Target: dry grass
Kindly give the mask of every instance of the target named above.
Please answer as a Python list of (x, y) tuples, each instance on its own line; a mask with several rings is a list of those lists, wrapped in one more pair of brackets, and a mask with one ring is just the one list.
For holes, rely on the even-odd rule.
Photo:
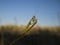
[[(22, 34), (23, 33), (25, 28), (27, 27), (22, 25), (20, 26), (16, 26), (10, 25), (6, 25), (4, 26), (0, 26), (0, 33), (3, 29), (4, 32), (17, 33)], [(42, 26), (38, 27), (37, 26), (33, 27), (29, 33), (33, 34), (31, 33), (37, 33), (38, 35), (39, 30), (44, 30), (42, 31), (47, 30), (49, 31), (52, 32), (60, 33), (60, 27), (40, 27)]]
[[(53, 35), (54, 38), (58, 37), (57, 39), (59, 39), (59, 36), (60, 36), (60, 27), (41, 27), (41, 26), (39, 27), (39, 26), (35, 26), (27, 34), (30, 34), (30, 35), (26, 35), (26, 36), (30, 36), (31, 39), (32, 37), (30, 35), (32, 34), (34, 36), (34, 38), (37, 37), (35, 34), (37, 34), (38, 36), (37, 40), (40, 42), (40, 40), (39, 39), (42, 39), (43, 42), (45, 40), (45, 38), (48, 39), (47, 37), (49, 37), (50, 40), (49, 41), (51, 40), (51, 37), (50, 36), (52, 36)], [(0, 26), (0, 32), (4, 31), (3, 32), (8, 32), (7, 35), (4, 33), (6, 36), (5, 37), (6, 37), (6, 40), (5, 41), (7, 40), (7, 44), (8, 44), (8, 42), (10, 40), (12, 41), (13, 40), (13, 41), (16, 40), (17, 37), (21, 37), (21, 35), (20, 34), (23, 34), (25, 28), (27, 27), (23, 25), (20, 26), (16, 26), (16, 25), (5, 25), (5, 26)], [(59, 35), (59, 36), (54, 37), (56, 34)], [(16, 35), (16, 34), (19, 34), (19, 35)], [(11, 38), (11, 37), (14, 37), (14, 38)], [(9, 42), (9, 44), (12, 42)], [(7, 38), (9, 38), (8, 40)], [(19, 38), (19, 40), (21, 39)], [(13, 44), (15, 44), (14, 42)], [(51, 34), (53, 34), (51, 35)], [(44, 36), (46, 36), (44, 37)], [(38, 38), (40, 38), (38, 39)], [(23, 35), (22, 35), (23, 36)], [(42, 38), (41, 37), (42, 37)], [(5, 39), (5, 38), (4, 38)], [(10, 39), (11, 38), (11, 39)], [(23, 38), (22, 38), (23, 39)], [(26, 38), (27, 39), (27, 38)], [(33, 39), (34, 40), (34, 39)], [(20, 43), (20, 42), (19, 42)], [(17, 43), (18, 44), (18, 43)]]

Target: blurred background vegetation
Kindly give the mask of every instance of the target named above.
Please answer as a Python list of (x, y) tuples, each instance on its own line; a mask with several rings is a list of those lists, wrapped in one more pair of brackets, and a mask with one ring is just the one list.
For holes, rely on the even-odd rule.
[[(14, 45), (56, 45), (60, 44), (60, 27), (59, 26), (57, 27), (49, 27), (39, 26), (35, 26), (27, 33), (26, 37), (25, 35), (22, 39), (20, 39), (13, 44)], [(4, 45), (8, 45), (14, 40), (21, 36), (22, 36), (23, 33), (25, 28), (27, 27), (23, 25), (19, 26), (13, 25), (6, 25), (4, 26), (0, 26), (0, 45), (1, 45), (1, 37), (2, 39), (1, 35), (2, 37), (1, 33), (3, 32), (4, 38), (3, 37)]]

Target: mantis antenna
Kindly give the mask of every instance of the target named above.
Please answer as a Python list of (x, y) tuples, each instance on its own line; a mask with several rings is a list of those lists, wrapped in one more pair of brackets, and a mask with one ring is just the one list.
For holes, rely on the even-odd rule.
[(9, 44), (11, 45), (17, 41), (25, 36), (27, 32), (29, 32), (32, 27), (37, 23), (37, 20), (35, 16), (34, 15), (27, 25), (22, 36), (19, 37), (11, 43)]

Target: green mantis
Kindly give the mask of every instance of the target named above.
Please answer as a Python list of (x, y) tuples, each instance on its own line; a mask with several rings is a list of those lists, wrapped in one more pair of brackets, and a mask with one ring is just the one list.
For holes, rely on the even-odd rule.
[(37, 22), (37, 20), (35, 16), (34, 15), (27, 25), (26, 29), (24, 30), (25, 32), (24, 33), (29, 31)]
[(10, 44), (11, 45), (17, 41), (25, 36), (27, 32), (29, 32), (33, 26), (37, 23), (37, 20), (35, 16), (34, 15), (27, 25), (24, 31), (22, 36), (19, 37)]

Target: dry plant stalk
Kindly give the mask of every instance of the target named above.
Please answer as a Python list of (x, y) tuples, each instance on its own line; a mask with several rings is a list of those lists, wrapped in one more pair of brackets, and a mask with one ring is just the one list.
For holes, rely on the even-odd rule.
[(28, 32), (29, 32), (32, 27), (37, 23), (37, 20), (35, 16), (32, 17), (32, 18), (27, 25), (27, 26), (22, 36), (20, 37), (19, 37), (11, 43), (9, 44), (12, 45), (13, 44), (20, 39), (24, 37), (27, 33)]

